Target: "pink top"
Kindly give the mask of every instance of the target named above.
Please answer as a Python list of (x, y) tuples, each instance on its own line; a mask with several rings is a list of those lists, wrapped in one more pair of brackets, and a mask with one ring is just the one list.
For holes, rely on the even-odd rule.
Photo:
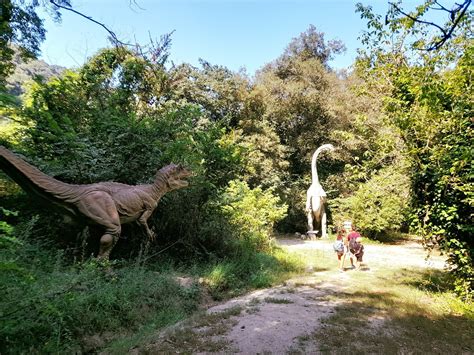
[(355, 239), (362, 236), (357, 232), (355, 231), (351, 231), (347, 236), (347, 240), (350, 241), (351, 239)]

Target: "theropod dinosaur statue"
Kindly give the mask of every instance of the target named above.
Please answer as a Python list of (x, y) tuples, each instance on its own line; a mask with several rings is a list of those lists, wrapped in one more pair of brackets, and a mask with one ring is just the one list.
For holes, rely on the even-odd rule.
[(307, 214), (308, 228), (308, 235), (313, 237), (318, 233), (314, 229), (314, 222), (316, 222), (320, 228), (321, 235), (324, 239), (327, 235), (326, 224), (326, 213), (325, 209), (326, 199), (326, 194), (319, 181), (316, 164), (318, 155), (323, 151), (334, 151), (334, 146), (330, 144), (326, 144), (319, 147), (314, 153), (312, 157), (311, 167), (312, 173), (312, 183), (307, 191), (306, 207), (305, 210)]
[(0, 145), (0, 168), (27, 192), (32, 193), (59, 207), (69, 215), (83, 220), (89, 224), (94, 224), (103, 227), (104, 233), (100, 239), (100, 246), (98, 257), (107, 259), (121, 232), (121, 224), (137, 221), (144, 229), (149, 239), (153, 240), (155, 236), (146, 222), (153, 212), (162, 196), (170, 191), (185, 187), (189, 184), (185, 179), (191, 176), (191, 172), (180, 165), (170, 164), (160, 169), (156, 174), (154, 183), (133, 186), (114, 182), (104, 182), (92, 184), (77, 185), (65, 183), (52, 178), (26, 162), (4, 147)]

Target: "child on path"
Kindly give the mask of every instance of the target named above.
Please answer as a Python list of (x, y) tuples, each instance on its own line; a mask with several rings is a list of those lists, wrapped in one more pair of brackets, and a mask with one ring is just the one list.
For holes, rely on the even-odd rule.
[(337, 257), (339, 261), (339, 267), (340, 271), (344, 271), (343, 265), (344, 263), (345, 250), (344, 239), (345, 231), (343, 228), (339, 228), (338, 233), (336, 237), (336, 239), (333, 245), (333, 248), (336, 253)]

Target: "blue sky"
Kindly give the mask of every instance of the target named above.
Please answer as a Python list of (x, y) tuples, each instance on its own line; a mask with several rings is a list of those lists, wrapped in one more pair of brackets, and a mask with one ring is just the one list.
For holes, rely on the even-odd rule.
[[(186, 62), (196, 65), (200, 57), (214, 64), (223, 65), (236, 71), (244, 67), (251, 76), (256, 70), (279, 56), (290, 41), (313, 24), (326, 35), (326, 39), (340, 39), (346, 44), (347, 52), (334, 60), (331, 65), (336, 68), (345, 68), (352, 64), (356, 55), (356, 50), (360, 45), (357, 39), (366, 24), (355, 11), (356, 1), (338, 0), (134, 0), (72, 0), (73, 7), (105, 24), (117, 34), (120, 39), (127, 41), (131, 40), (146, 43), (150, 33), (153, 38), (158, 38), (164, 33), (175, 31), (172, 37), (171, 58), (175, 64)], [(57, 25), (45, 15), (46, 39), (42, 46), (42, 59), (49, 63), (70, 67), (78, 67), (99, 49), (107, 45), (107, 33), (99, 26), (76, 15), (63, 11), (63, 22)], [(386, 0), (360, 2), (372, 5), (375, 11), (384, 14), (388, 6)]]

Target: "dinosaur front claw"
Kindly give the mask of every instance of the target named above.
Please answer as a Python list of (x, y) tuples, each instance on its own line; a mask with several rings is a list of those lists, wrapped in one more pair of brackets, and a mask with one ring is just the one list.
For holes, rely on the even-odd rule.
[(148, 236), (149, 241), (155, 241), (156, 237), (156, 234), (152, 231), (151, 230)]

